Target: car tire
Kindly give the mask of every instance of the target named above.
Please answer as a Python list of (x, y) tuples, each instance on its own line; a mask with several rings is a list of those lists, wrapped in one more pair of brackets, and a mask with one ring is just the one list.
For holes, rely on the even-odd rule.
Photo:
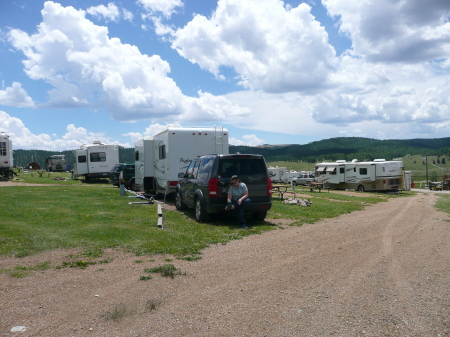
[(260, 211), (258, 212), (253, 212), (251, 216), (252, 216), (252, 219), (262, 221), (264, 221), (267, 215), (267, 211)]
[(359, 185), (358, 187), (358, 191), (361, 192), (365, 192), (365, 189), (363, 185)]
[(137, 191), (137, 186), (135, 182), (135, 179), (132, 179), (130, 182), (129, 186), (132, 191)]
[(195, 217), (197, 222), (204, 222), (208, 221), (209, 217), (209, 215), (203, 207), (202, 207), (200, 198), (196, 198), (195, 203)]
[(182, 197), (180, 192), (177, 192), (175, 198), (175, 205), (176, 209), (180, 211), (186, 209), (186, 206), (184, 205)]
[(295, 186), (297, 186), (297, 182), (295, 181), (294, 181), (291, 183)]

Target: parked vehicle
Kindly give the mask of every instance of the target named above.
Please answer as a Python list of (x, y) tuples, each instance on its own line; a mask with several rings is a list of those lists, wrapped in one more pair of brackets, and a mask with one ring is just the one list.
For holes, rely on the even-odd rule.
[(286, 173), (287, 182), (289, 183), (293, 180), (291, 179), (298, 177), (301, 173), (300, 171), (292, 170), (288, 170)]
[(152, 137), (148, 139), (143, 139), (135, 143), (135, 181), (137, 185), (142, 185), (145, 192), (149, 194), (162, 194), (166, 195), (175, 192), (178, 181), (178, 174), (185, 171), (192, 159), (197, 156), (209, 154), (229, 154), (228, 131), (219, 125), (214, 127), (192, 127), (188, 128), (172, 127), (167, 128)]
[(66, 167), (66, 162), (65, 155), (53, 155), (51, 156), (46, 158), (45, 160), (45, 164), (46, 170), (50, 172), (53, 171), (65, 171)]
[(278, 167), (268, 167), (269, 176), (270, 176), (272, 182), (275, 183), (284, 183), (288, 182), (287, 170), (286, 167), (280, 167), (276, 166)]
[(362, 192), (367, 191), (397, 191), (403, 187), (403, 165), (402, 161), (387, 161), (384, 159), (376, 159), (373, 161), (361, 162), (355, 159), (350, 162), (343, 160), (339, 160), (335, 162), (325, 162), (316, 164), (315, 169), (315, 181), (322, 183), (330, 188), (339, 189), (354, 189)]
[(123, 171), (124, 163), (118, 163), (120, 164), (116, 164), (111, 170), (108, 175), (109, 177), (109, 183), (113, 185), (118, 187), (120, 184), (120, 179), (119, 177), (121, 172)]
[(430, 182), (430, 190), (441, 191), (443, 190), (443, 186), (441, 182)]
[(272, 205), (272, 196), (271, 192), (272, 186), (264, 157), (260, 155), (248, 154), (230, 154), (226, 155), (207, 155), (198, 157), (192, 160), (184, 173), (179, 174), (179, 182), (176, 188), (175, 206), (179, 210), (190, 207), (195, 209), (195, 217), (198, 222), (204, 222), (208, 220), (211, 213), (226, 213), (225, 208), (227, 204), (227, 192), (230, 185), (231, 177), (236, 174), (241, 181), (247, 185), (251, 202), (246, 209), (246, 212), (250, 213), (253, 218), (259, 220), (264, 220)]
[(136, 191), (139, 189), (137, 184), (135, 182), (135, 164), (124, 164), (122, 171), (119, 174), (119, 182), (123, 184), (125, 188), (130, 189)]
[(305, 185), (311, 182), (314, 182), (315, 178), (314, 174), (311, 172), (309, 173), (303, 173), (301, 174), (297, 177), (292, 179), (292, 185), (296, 186), (299, 185)]
[(86, 181), (92, 178), (108, 178), (109, 173), (114, 166), (119, 163), (119, 154), (118, 145), (107, 145), (103, 144), (99, 141), (94, 141), (93, 145), (84, 145), (79, 149), (74, 150), (74, 158), (75, 156), (73, 171), (73, 176), (76, 180), (80, 176), (84, 177)]
[(135, 164), (129, 163), (120, 163), (115, 165), (109, 173), (109, 183), (113, 185), (119, 187), (121, 182), (125, 188), (133, 190), (137, 190), (137, 187), (135, 183)]
[(14, 173), (12, 169), (14, 166), (13, 161), (13, 157), (12, 142), (9, 138), (9, 136), (4, 133), (0, 133), (0, 177), (7, 179), (12, 179)]

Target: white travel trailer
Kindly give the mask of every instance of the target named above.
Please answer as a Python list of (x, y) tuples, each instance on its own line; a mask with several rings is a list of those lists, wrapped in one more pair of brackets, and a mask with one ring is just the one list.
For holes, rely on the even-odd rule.
[(301, 173), (303, 171), (289, 170), (286, 173), (286, 177), (288, 182), (289, 182), (294, 178), (298, 177)]
[(94, 141), (92, 145), (84, 145), (74, 151), (73, 177), (76, 179), (80, 176), (84, 176), (86, 181), (92, 178), (108, 178), (108, 174), (115, 165), (119, 163), (119, 149), (118, 145), (107, 145), (100, 142), (102, 141)]
[(276, 166), (278, 167), (268, 167), (268, 169), (269, 175), (273, 183), (283, 183), (288, 182), (287, 171), (286, 167), (280, 167)]
[(141, 185), (146, 193), (153, 194), (160, 193), (166, 195), (175, 192), (178, 181), (178, 173), (184, 172), (192, 159), (197, 156), (209, 154), (229, 154), (228, 131), (219, 125), (212, 127), (169, 127), (158, 133), (148, 139), (142, 139), (135, 143), (135, 184)]
[(14, 167), (13, 162), (13, 157), (12, 142), (9, 138), (9, 136), (4, 133), (0, 133), (0, 177), (7, 179), (12, 179), (14, 172), (13, 174), (12, 168)]
[(402, 161), (387, 161), (383, 159), (375, 159), (374, 161), (362, 162), (355, 159), (350, 162), (343, 160), (339, 160), (335, 162), (326, 162), (315, 164), (315, 181), (323, 183), (330, 188), (337, 189), (354, 189), (362, 192), (367, 191), (397, 191), (403, 188), (403, 165)]
[(66, 162), (65, 155), (53, 155), (51, 156), (46, 158), (45, 161), (46, 170), (50, 172), (51, 171), (65, 171), (66, 167)]

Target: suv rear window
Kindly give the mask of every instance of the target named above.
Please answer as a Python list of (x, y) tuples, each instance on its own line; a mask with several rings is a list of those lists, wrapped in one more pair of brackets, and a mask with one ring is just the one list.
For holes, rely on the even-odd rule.
[(243, 181), (247, 183), (265, 183), (267, 178), (267, 173), (266, 166), (264, 160), (260, 159), (250, 158), (244, 158), (222, 158), (219, 162), (218, 174), (220, 178), (230, 178), (234, 175), (236, 175)]

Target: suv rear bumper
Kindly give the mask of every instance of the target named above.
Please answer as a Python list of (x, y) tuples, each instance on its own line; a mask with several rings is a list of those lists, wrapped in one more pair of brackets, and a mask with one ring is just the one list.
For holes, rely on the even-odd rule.
[[(245, 206), (245, 211), (248, 212), (253, 212), (268, 211), (271, 209), (272, 203), (270, 202), (264, 202), (254, 203), (252, 202)], [(222, 203), (220, 204), (212, 204), (206, 205), (206, 211), (209, 213), (226, 213), (225, 206), (226, 208), (226, 203)]]

